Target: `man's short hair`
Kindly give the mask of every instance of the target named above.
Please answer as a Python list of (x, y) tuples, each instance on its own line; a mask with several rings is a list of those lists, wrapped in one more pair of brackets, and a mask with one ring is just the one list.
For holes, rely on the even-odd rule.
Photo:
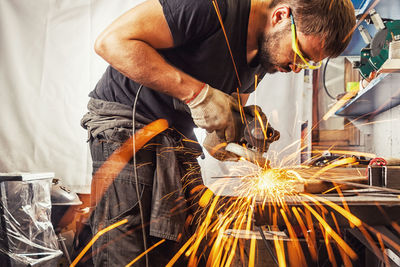
[(296, 26), (296, 30), (306, 35), (320, 35), (324, 41), (323, 45), (323, 49), (327, 56), (332, 57), (337, 57), (343, 52), (351, 40), (351, 36), (355, 26), (356, 21), (354, 8), (351, 0), (272, 0), (269, 7), (272, 8), (278, 4), (287, 4), (291, 7)]

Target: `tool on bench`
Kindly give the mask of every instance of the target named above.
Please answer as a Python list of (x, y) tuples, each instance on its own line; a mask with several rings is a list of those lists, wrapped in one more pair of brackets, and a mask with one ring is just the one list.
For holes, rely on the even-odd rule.
[(374, 78), (377, 71), (382, 72), (392, 72), (397, 69), (400, 62), (398, 57), (400, 44), (400, 20), (382, 19), (378, 13), (373, 9), (371, 9), (365, 20), (367, 24), (373, 24), (377, 31), (374, 37), (371, 36), (366, 28), (361, 25), (358, 27), (361, 35), (367, 46), (361, 50), (360, 61), (356, 61), (353, 68), (358, 68), (360, 73), (363, 78), (368, 80)]

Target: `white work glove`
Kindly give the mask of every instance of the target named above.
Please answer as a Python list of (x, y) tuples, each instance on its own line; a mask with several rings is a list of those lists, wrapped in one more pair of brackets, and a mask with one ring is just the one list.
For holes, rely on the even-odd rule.
[(234, 111), (239, 112), (239, 105), (235, 98), (206, 84), (197, 96), (187, 104), (190, 109), (193, 120), (198, 127), (206, 129), (209, 133), (215, 131), (219, 138), (228, 142), (234, 141), (236, 137), (236, 124), (232, 112)]
[[(207, 150), (210, 155), (217, 159), (221, 161), (238, 161), (241, 157), (225, 150), (227, 143), (226, 141), (221, 139), (215, 131), (211, 133), (207, 133), (203, 143), (203, 147)], [(244, 137), (245, 128), (245, 124), (242, 123), (240, 112), (233, 111), (234, 118), (235, 122), (235, 139), (230, 141), (236, 143), (240, 143)], [(251, 105), (243, 107), (243, 113), (246, 117), (246, 121), (244, 123), (247, 123), (255, 118), (256, 110), (259, 115), (263, 120), (263, 121), (267, 121), (266, 116), (260, 107), (256, 105)]]

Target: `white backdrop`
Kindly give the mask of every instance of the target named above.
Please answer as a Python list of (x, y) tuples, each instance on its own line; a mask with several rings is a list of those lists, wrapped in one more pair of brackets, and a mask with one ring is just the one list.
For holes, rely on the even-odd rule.
[[(142, 1), (136, 0), (0, 0), (0, 123), (0, 172), (27, 171), (25, 172), (52, 171), (67, 185), (79, 192), (88, 193), (90, 187), (91, 169), (89, 152), (86, 141), (87, 135), (85, 130), (81, 128), (79, 123), (82, 116), (86, 111), (87, 95), (93, 88), (105, 69), (106, 63), (93, 52), (93, 44), (99, 33), (119, 15)], [(257, 92), (256, 103), (261, 105), (272, 121), (273, 126), (281, 131), (281, 142), (271, 145), (271, 151), (278, 153), (289, 144), (301, 137), (296, 112), (299, 106), (295, 99), (301, 96), (301, 90), (296, 89), (301, 85), (302, 75), (284, 74), (276, 74), (263, 80)]]
[(67, 185), (80, 192), (88, 192), (90, 183), (90, 165), (86, 140), (87, 134), (79, 125), (80, 119), (86, 110), (87, 96), (105, 69), (106, 63), (93, 52), (94, 39), (109, 23), (123, 12), (141, 1), (124, 0), (0, 0), (0, 123), (0, 172), (28, 171), (53, 171)]

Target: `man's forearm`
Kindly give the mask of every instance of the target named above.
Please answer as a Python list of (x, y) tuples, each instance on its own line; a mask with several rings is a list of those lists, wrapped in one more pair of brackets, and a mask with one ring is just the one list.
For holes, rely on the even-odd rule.
[(172, 96), (184, 101), (191, 99), (196, 92), (201, 89), (204, 84), (166, 62), (156, 50), (145, 42), (136, 40), (131, 40), (123, 42), (108, 40), (107, 41), (97, 42), (95, 48), (96, 52), (115, 68), (129, 78), (145, 86), (155, 90)]

